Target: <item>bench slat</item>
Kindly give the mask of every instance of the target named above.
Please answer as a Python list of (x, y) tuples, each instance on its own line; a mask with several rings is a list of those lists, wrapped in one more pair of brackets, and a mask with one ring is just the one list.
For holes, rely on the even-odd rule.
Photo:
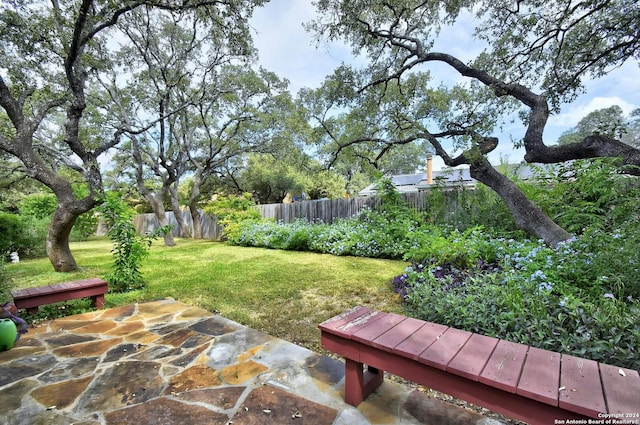
[(638, 413), (640, 410), (640, 376), (637, 371), (610, 365), (600, 363), (599, 365), (602, 383), (608, 409), (608, 413), (617, 413), (621, 414)]
[(480, 376), (479, 381), (483, 383), (511, 393), (516, 393), (518, 383), (522, 370), (528, 349), (528, 346), (503, 340), (500, 340)]
[(447, 366), (471, 336), (471, 332), (461, 330), (453, 328), (449, 328), (432, 344), (422, 353), (418, 357), (419, 361), (442, 370), (446, 370)]
[(598, 363), (592, 360), (584, 359), (568, 355), (561, 355), (561, 372), (559, 398), (559, 406), (568, 410), (586, 415), (595, 416), (599, 413), (606, 412), (606, 408), (600, 378)]
[(83, 282), (75, 281), (77, 282), (66, 282), (61, 285), (64, 285), (65, 289), (69, 289), (71, 290), (81, 288), (86, 288), (92, 286), (91, 284), (87, 285), (85, 281), (83, 285)]
[(373, 346), (387, 351), (392, 352), (396, 346), (408, 338), (420, 328), (425, 325), (424, 321), (413, 318), (406, 318), (401, 322), (399, 323), (391, 329), (378, 337), (371, 342)]
[(555, 406), (558, 406), (558, 397), (560, 374), (560, 354), (553, 352), (540, 349), (531, 346), (528, 351), (520, 380), (516, 392), (517, 394), (530, 397), (541, 402)]
[(108, 284), (107, 282), (98, 278), (91, 278), (82, 280), (69, 282), (64, 282), (50, 285), (12, 290), (11, 292), (13, 299), (29, 298), (35, 296), (45, 295), (55, 293), (81, 289), (87, 289), (97, 287), (102, 287)]
[(499, 341), (498, 339), (478, 334), (473, 334), (449, 364), (446, 370), (474, 381), (478, 381), (480, 374), (483, 370)]
[(404, 317), (400, 315), (391, 313), (381, 313), (380, 318), (372, 322), (365, 327), (360, 329), (352, 335), (352, 339), (362, 342), (368, 342), (373, 340), (395, 327), (399, 323), (404, 320)]
[(327, 320), (319, 325), (319, 328), (324, 331), (337, 334), (343, 333), (337, 330), (337, 329), (355, 319), (371, 312), (369, 308), (358, 306), (352, 309), (345, 312), (339, 315)]
[(43, 286), (39, 287), (35, 287), (30, 289), (29, 292), (29, 296), (34, 296), (48, 294), (52, 292), (52, 290), (50, 286)]
[(60, 282), (62, 283), (53, 284), (37, 288), (43, 293), (46, 293), (63, 292), (68, 290), (72, 287), (66, 282)]
[(89, 278), (87, 279), (80, 280), (76, 281), (68, 282), (67, 283), (72, 285), (75, 288), (87, 288), (96, 286), (100, 286), (106, 283), (103, 279), (99, 278)]
[(438, 339), (449, 327), (442, 325), (429, 322), (425, 322), (425, 324), (421, 327), (412, 335), (399, 344), (394, 349), (393, 351), (417, 361), (419, 355)]
[(374, 326), (375, 322), (384, 317), (386, 313), (375, 311), (371, 311), (368, 313), (360, 316), (338, 327), (335, 331), (338, 334), (350, 339), (353, 339), (353, 334), (369, 326)]
[(23, 289), (16, 289), (11, 291), (12, 296), (15, 300), (15, 298), (28, 297), (32, 294), (32, 289), (36, 289), (34, 288), (25, 288)]
[[(534, 425), (545, 425), (559, 418), (572, 419), (600, 418), (602, 413), (616, 414), (635, 413), (640, 405), (640, 376), (637, 371), (601, 364), (594, 361), (509, 342), (391, 313), (378, 313), (367, 309), (351, 311), (320, 326), (322, 330), (321, 342), (323, 347), (345, 357), (357, 373), (351, 373), (345, 384), (345, 397), (355, 406), (382, 382), (383, 371), (400, 376), (431, 388), (488, 408)], [(375, 378), (368, 383), (362, 370), (365, 364), (374, 369)]]

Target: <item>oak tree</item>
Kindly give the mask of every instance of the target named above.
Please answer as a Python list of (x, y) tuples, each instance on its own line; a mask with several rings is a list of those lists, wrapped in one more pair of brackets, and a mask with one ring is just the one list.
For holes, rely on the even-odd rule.
[[(247, 20), (256, 6), (263, 4), (265, 0), (135, 0), (124, 2), (105, 0), (53, 0), (14, 0), (0, 3), (0, 55), (3, 59), (0, 68), (0, 150), (19, 159), (23, 172), (49, 188), (57, 197), (58, 205), (50, 223), (46, 245), (47, 253), (55, 271), (72, 271), (78, 267), (69, 248), (69, 235), (77, 217), (96, 206), (104, 195), (99, 159), (120, 142), (123, 134), (130, 130), (116, 125), (95, 127), (92, 122), (109, 122), (104, 106), (108, 99), (104, 94), (99, 81), (112, 75), (116, 66), (112, 58), (119, 47), (117, 41), (120, 36), (117, 25), (121, 18), (135, 10), (152, 9), (196, 14), (212, 23), (214, 28), (225, 28), (239, 34), (248, 34)], [(60, 173), (61, 169), (72, 170), (86, 182), (88, 192), (86, 196), (76, 197), (70, 182)]]
[[(554, 163), (577, 159), (600, 157), (618, 157), (626, 172), (640, 175), (640, 150), (610, 137), (599, 134), (591, 134), (573, 143), (558, 145), (545, 142), (543, 133), (551, 113), (556, 112), (563, 103), (572, 101), (583, 88), (584, 79), (601, 77), (628, 60), (637, 61), (640, 57), (640, 15), (637, 2), (630, 0), (600, 0), (592, 1), (558, 0), (545, 1), (531, 0), (453, 1), (319, 0), (315, 2), (321, 17), (308, 26), (320, 37), (343, 40), (351, 44), (355, 54), (366, 55), (369, 61), (364, 71), (340, 72), (340, 76), (352, 76), (356, 94), (344, 103), (361, 110), (364, 103), (396, 101), (398, 107), (370, 122), (375, 126), (365, 128), (359, 136), (340, 143), (339, 150), (355, 143), (377, 143), (376, 155), (393, 145), (428, 140), (447, 166), (469, 165), (472, 177), (490, 187), (499, 194), (512, 213), (518, 226), (553, 246), (570, 235), (550, 219), (525, 196), (511, 180), (497, 171), (486, 158), (501, 142), (495, 135), (499, 126), (518, 113), (525, 128), (524, 139), (515, 142), (525, 148), (525, 160), (529, 162)], [(433, 48), (441, 29), (469, 16), (473, 18), (476, 39), (484, 42), (484, 49), (474, 58), (464, 61), (453, 55)], [(428, 69), (437, 64), (444, 65), (459, 77), (460, 82), (449, 88), (429, 81)], [(434, 107), (428, 98), (437, 99)]]

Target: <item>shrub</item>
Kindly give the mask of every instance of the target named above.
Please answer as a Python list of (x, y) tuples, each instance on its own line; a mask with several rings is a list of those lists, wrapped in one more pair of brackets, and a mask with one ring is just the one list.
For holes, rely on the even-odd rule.
[(27, 258), (41, 256), (45, 254), (45, 243), (47, 231), (47, 222), (43, 220), (6, 213), (0, 213), (0, 258), (7, 258), (10, 252), (17, 252), (21, 258)]
[(458, 267), (473, 267), (481, 260), (485, 262), (496, 262), (497, 252), (496, 247), (491, 241), (490, 236), (485, 233), (481, 227), (470, 228), (462, 233), (456, 229), (448, 231), (440, 227), (432, 226), (418, 228), (415, 244), (404, 253), (405, 260), (421, 259), (427, 259), (440, 265), (452, 264)]
[[(40, 240), (43, 247), (46, 239), (46, 230), (53, 214), (57, 206), (57, 200), (54, 194), (50, 193), (36, 193), (25, 196), (20, 203), (19, 210), (22, 217), (26, 220), (30, 220), (30, 227), (36, 226), (41, 229), (36, 234), (45, 236)], [(70, 236), (70, 240), (75, 241), (83, 241), (95, 234), (98, 224), (98, 219), (96, 214), (91, 210), (79, 216), (73, 226)]]
[(19, 215), (7, 213), (0, 213), (0, 257), (5, 258), (10, 252), (18, 250), (19, 246), (23, 243), (25, 229), (24, 224)]
[(107, 235), (115, 244), (112, 252), (114, 260), (112, 271), (106, 278), (110, 285), (110, 290), (117, 292), (124, 292), (144, 287), (143, 277), (140, 268), (140, 263), (146, 256), (152, 241), (161, 234), (171, 229), (167, 227), (162, 227), (152, 233), (137, 235), (131, 220), (132, 214), (124, 202), (119, 199), (116, 194), (108, 194), (101, 208), (105, 223), (109, 229)]
[(20, 201), (19, 210), (21, 215), (31, 217), (38, 219), (50, 219), (57, 206), (57, 199), (53, 193), (34, 193), (26, 196)]
[(204, 209), (205, 213), (216, 217), (218, 221), (224, 228), (224, 237), (232, 240), (236, 240), (240, 237), (241, 225), (246, 222), (255, 222), (260, 221), (261, 217), (260, 213), (255, 207), (255, 202), (249, 193), (245, 193), (240, 196), (226, 195), (228, 196), (220, 196), (215, 200), (209, 203)]
[[(473, 267), (460, 267), (445, 262), (441, 256), (425, 261), (416, 261), (400, 276), (394, 277), (393, 286), (404, 297), (412, 314), (426, 320), (555, 351), (562, 352), (635, 369), (640, 366), (637, 349), (640, 344), (640, 323), (637, 318), (640, 308), (639, 300), (632, 295), (622, 298), (617, 292), (612, 294), (609, 279), (585, 279), (576, 284), (567, 271), (577, 269), (586, 258), (593, 264), (593, 256), (584, 256), (576, 250), (590, 239), (582, 237), (561, 245), (555, 250), (537, 242), (494, 239), (490, 242), (496, 247), (496, 262), (492, 264), (481, 260)], [(590, 272), (604, 271), (604, 264)]]
[(610, 232), (596, 228), (587, 230), (583, 235), (559, 246), (557, 271), (560, 278), (589, 293), (599, 294), (603, 291), (614, 294), (617, 299), (640, 299), (640, 252), (638, 248), (640, 241), (640, 235), (637, 230), (640, 226), (637, 220)]
[(629, 220), (638, 220), (637, 206), (640, 201), (640, 187), (635, 181), (620, 173), (615, 159), (599, 159), (574, 161), (551, 167), (537, 168), (535, 181), (521, 184), (522, 189), (553, 219), (562, 227), (574, 234), (582, 234), (586, 229), (595, 228), (611, 231), (623, 225)]
[(10, 294), (11, 287), (6, 277), (5, 262), (4, 258), (0, 255), (0, 305), (7, 301), (11, 299)]
[(513, 233), (520, 233), (517, 229), (513, 217), (501, 198), (493, 191), (483, 184), (479, 184), (473, 189), (462, 186), (456, 188), (444, 187), (436, 183), (429, 190), (426, 200), (428, 207), (422, 214), (426, 222), (446, 227), (464, 230), (480, 226), (502, 235)]
[(46, 241), (50, 219), (38, 219), (30, 217), (21, 217), (25, 227), (23, 235), (22, 245), (18, 250), (22, 257), (27, 258), (34, 258), (46, 256)]

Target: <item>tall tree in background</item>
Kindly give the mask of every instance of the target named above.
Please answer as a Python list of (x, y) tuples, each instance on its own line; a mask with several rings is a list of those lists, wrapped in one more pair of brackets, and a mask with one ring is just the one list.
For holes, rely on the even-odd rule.
[(622, 138), (623, 142), (640, 149), (640, 107), (631, 112), (630, 117), (628, 123), (628, 127), (627, 131)]
[(558, 141), (559, 144), (576, 143), (591, 135), (597, 134), (619, 140), (631, 146), (640, 147), (640, 119), (640, 109), (633, 110), (629, 118), (626, 118), (622, 109), (620, 106), (615, 105), (610, 107), (597, 110), (588, 114), (579, 121), (575, 128), (562, 134)]
[[(287, 84), (272, 73), (250, 68), (256, 59), (250, 36), (246, 34), (227, 33), (200, 18), (169, 11), (145, 10), (130, 14), (121, 24), (131, 47), (122, 50), (121, 64), (135, 70), (130, 79), (138, 83), (135, 91), (126, 93), (115, 78), (110, 83), (109, 88), (118, 106), (114, 111), (127, 126), (130, 140), (128, 156), (119, 155), (120, 163), (132, 157), (138, 188), (150, 204), (160, 225), (167, 225), (164, 202), (168, 197), (183, 235), (189, 235), (189, 229), (182, 218), (178, 196), (178, 186), (188, 173), (191, 180), (188, 204), (193, 222), (193, 237), (202, 237), (199, 206), (201, 184), (226, 161), (252, 152), (269, 149), (270, 135), (277, 127), (277, 122), (288, 99)], [(165, 245), (174, 245), (173, 237), (166, 235)], [(131, 116), (137, 117), (137, 123), (128, 122)]]
[[(583, 79), (601, 77), (628, 60), (637, 61), (640, 57), (640, 14), (637, 2), (632, 0), (598, 1), (553, 0), (549, 1), (461, 1), (451, 2), (406, 0), (395, 2), (380, 0), (317, 0), (316, 4), (321, 15), (310, 27), (320, 36), (348, 41), (355, 53), (369, 56), (369, 64), (364, 71), (342, 70), (336, 73), (336, 80), (347, 88), (346, 78), (351, 78), (355, 93), (343, 101), (357, 113), (376, 114), (370, 103), (396, 101), (401, 109), (368, 121), (374, 125), (365, 129), (358, 135), (340, 143), (339, 150), (357, 143), (377, 142), (376, 156), (390, 145), (422, 140), (430, 142), (439, 156), (450, 166), (469, 164), (472, 177), (496, 190), (511, 211), (518, 226), (553, 246), (570, 235), (538, 209), (513, 182), (492, 167), (486, 157), (501, 142), (492, 134), (518, 110), (526, 130), (523, 140), (517, 143), (526, 149), (525, 160), (531, 162), (552, 163), (582, 158), (619, 157), (628, 172), (640, 174), (640, 151), (608, 136), (592, 134), (577, 142), (564, 145), (545, 145), (543, 133), (551, 111), (557, 111), (562, 103), (572, 101), (583, 88)], [(475, 15), (476, 37), (486, 43), (486, 48), (475, 60), (466, 63), (450, 54), (433, 50), (434, 43), (442, 27), (469, 15)], [(410, 90), (404, 87), (419, 77), (428, 82), (429, 75), (421, 71), (436, 63), (446, 65), (464, 81), (451, 87), (438, 87), (432, 84), (412, 84)], [(429, 97), (435, 101), (436, 109), (430, 109)]]
[[(128, 155), (119, 155), (120, 161), (132, 158), (137, 188), (150, 204), (156, 218), (161, 226), (168, 225), (164, 203), (166, 199), (170, 199), (175, 218), (183, 234), (190, 234), (180, 212), (177, 187), (185, 174), (192, 169), (187, 149), (192, 134), (199, 129), (192, 127), (191, 108), (197, 107), (211, 91), (218, 93), (218, 88), (211, 85), (211, 81), (217, 80), (220, 68), (233, 61), (248, 63), (252, 55), (251, 38), (227, 32), (212, 25), (205, 19), (172, 11), (146, 9), (131, 13), (121, 21), (120, 28), (127, 37), (127, 46), (120, 51), (121, 66), (134, 70), (129, 80), (138, 84), (134, 92), (125, 91), (131, 84), (121, 85), (115, 77), (110, 81), (109, 91), (116, 102), (121, 121), (130, 131), (126, 133), (130, 139)], [(175, 242), (171, 234), (165, 234), (164, 239), (166, 246), (174, 246)], [(129, 117), (136, 117), (136, 123), (131, 123)]]
[(263, 69), (255, 70), (239, 65), (226, 65), (209, 81), (202, 88), (201, 96), (189, 111), (191, 118), (183, 121), (182, 148), (189, 161), (193, 179), (189, 195), (188, 204), (193, 223), (193, 238), (202, 238), (202, 231), (199, 208), (201, 199), (201, 189), (207, 180), (217, 175), (225, 174), (229, 164), (244, 164), (249, 153), (270, 152), (282, 143), (287, 130), (283, 125), (292, 107), (292, 103), (287, 88), (288, 83), (280, 79), (274, 74)]
[[(19, 159), (26, 174), (51, 189), (58, 199), (58, 206), (52, 218), (46, 242), (47, 252), (55, 271), (71, 271), (78, 268), (69, 247), (69, 235), (77, 217), (97, 205), (103, 196), (102, 176), (97, 159), (118, 143), (126, 129), (102, 127), (97, 130), (88, 124), (91, 114), (98, 116), (104, 114), (104, 96), (93, 95), (99, 91), (98, 76), (113, 75), (114, 63), (111, 59), (117, 46), (108, 42), (117, 35), (116, 25), (122, 17), (134, 10), (151, 8), (197, 14), (216, 28), (227, 28), (229, 33), (248, 35), (247, 20), (255, 6), (262, 4), (264, 0), (204, 0), (196, 2), (171, 0), (136, 0), (123, 3), (102, 0), (62, 1), (27, 0), (0, 3), (0, 51), (3, 61), (0, 71), (0, 149)], [(63, 168), (73, 170), (87, 183), (88, 193), (85, 197), (76, 197), (69, 181), (59, 171)]]
[[(149, 203), (159, 225), (163, 227), (168, 225), (164, 201), (178, 192), (174, 189), (187, 169), (187, 159), (180, 147), (177, 135), (179, 131), (181, 112), (191, 104), (190, 92), (192, 84), (199, 84), (208, 70), (233, 57), (216, 54), (227, 49), (226, 42), (217, 43), (215, 31), (205, 19), (173, 11), (142, 9), (130, 13), (120, 21), (119, 27), (126, 36), (126, 46), (119, 51), (120, 66), (125, 70), (131, 70), (128, 82), (122, 85), (114, 75), (109, 84), (104, 83), (113, 99), (113, 113), (119, 115), (120, 125), (131, 130), (126, 133), (131, 142), (125, 145), (128, 149), (118, 156), (119, 163), (133, 167), (137, 189)], [(183, 230), (187, 228), (178, 209), (174, 212), (176, 221)], [(172, 246), (176, 243), (171, 233), (165, 233), (164, 238), (165, 246)], [(211, 61), (199, 62), (201, 58), (210, 58)], [(129, 90), (135, 83), (135, 90)]]
[[(408, 139), (402, 143), (389, 141), (394, 137), (392, 128), (406, 119), (412, 104), (417, 105), (426, 98), (424, 95), (409, 102), (406, 96), (396, 88), (386, 85), (386, 93), (382, 96), (371, 97), (368, 102), (356, 92), (358, 75), (348, 68), (343, 66), (327, 77), (318, 89), (303, 89), (298, 96), (313, 130), (309, 138), (315, 142), (316, 154), (327, 166), (343, 175), (348, 180), (349, 189), (359, 173), (367, 176), (366, 183), (354, 189), (358, 190), (369, 184), (371, 179), (381, 173), (388, 174), (410, 174), (425, 166), (427, 156), (433, 149), (428, 141), (417, 139)], [(405, 90), (409, 93), (420, 93), (415, 86), (428, 83), (424, 75), (419, 74), (405, 83)], [(344, 104), (358, 100), (359, 107), (345, 110)], [(428, 97), (431, 108), (435, 108), (433, 97)], [(404, 130), (398, 126), (399, 132)]]

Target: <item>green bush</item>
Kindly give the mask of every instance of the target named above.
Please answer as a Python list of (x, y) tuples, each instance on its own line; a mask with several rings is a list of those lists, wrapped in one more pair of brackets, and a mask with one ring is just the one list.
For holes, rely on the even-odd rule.
[(550, 167), (537, 168), (536, 179), (519, 185), (527, 195), (555, 221), (562, 227), (574, 234), (582, 234), (586, 229), (597, 228), (607, 231), (612, 231), (629, 221), (638, 219), (637, 206), (640, 202), (640, 186), (637, 182), (637, 178), (631, 178), (619, 172), (615, 159), (593, 159), (576, 161)]
[(144, 280), (140, 268), (141, 262), (146, 256), (153, 240), (159, 235), (171, 229), (167, 227), (163, 227), (152, 233), (141, 235), (137, 235), (131, 220), (132, 212), (126, 205), (115, 193), (109, 193), (100, 209), (108, 230), (107, 235), (115, 244), (112, 252), (114, 260), (112, 271), (106, 278), (109, 283), (111, 292), (123, 292), (144, 288)]
[(4, 258), (0, 255), (0, 305), (10, 300), (11, 293), (10, 295), (11, 286), (6, 278), (5, 262)]
[(47, 230), (47, 225), (46, 221), (17, 215), (8, 213), (0, 213), (0, 258), (7, 259), (9, 254), (14, 251), (18, 253), (21, 258), (31, 258), (41, 256), (45, 254), (45, 245)]
[(17, 251), (23, 242), (25, 229), (23, 221), (21, 219), (18, 215), (7, 213), (0, 213), (0, 256), (3, 258), (11, 252), (13, 251)]
[(38, 219), (30, 217), (21, 217), (25, 226), (23, 244), (21, 248), (18, 252), (21, 252), (23, 257), (28, 258), (37, 258), (46, 256), (46, 241), (50, 219)]
[[(332, 225), (322, 224), (311, 224), (301, 220), (288, 224), (265, 221), (247, 221), (242, 223), (227, 241), (239, 245), (294, 250), (306, 250), (337, 255), (350, 255), (363, 257), (397, 259), (426, 258), (437, 254), (446, 261), (470, 265), (475, 264), (479, 258), (494, 258), (496, 254), (490, 242), (490, 238), (478, 227), (462, 232), (455, 230), (446, 230), (433, 225), (421, 223), (413, 213), (399, 214), (389, 211), (378, 212), (365, 208), (355, 218), (336, 220)], [(473, 243), (469, 242), (472, 237)]]
[(20, 201), (19, 210), (21, 215), (35, 218), (36, 219), (50, 219), (57, 207), (57, 199), (53, 193), (36, 193), (27, 195)]
[(497, 257), (497, 250), (489, 235), (485, 233), (481, 227), (470, 228), (463, 232), (454, 229), (449, 231), (440, 227), (432, 226), (422, 226), (416, 233), (416, 243), (405, 251), (404, 259), (408, 261), (416, 259), (430, 259), (433, 264), (440, 265), (451, 264), (457, 267), (474, 267), (481, 260), (485, 262), (494, 262)]
[(218, 222), (224, 227), (224, 237), (233, 241), (241, 237), (237, 233), (241, 231), (242, 225), (246, 222), (258, 222), (261, 218), (260, 212), (255, 207), (256, 205), (249, 193), (245, 193), (240, 196), (227, 195), (219, 197), (205, 206), (204, 211), (208, 214), (217, 218)]
[(444, 187), (436, 183), (430, 189), (427, 195), (426, 203), (428, 207), (422, 214), (426, 222), (440, 226), (458, 229), (462, 231), (480, 226), (495, 233), (504, 235), (509, 234), (520, 234), (516, 227), (513, 217), (501, 198), (485, 185), (479, 184), (473, 189), (462, 186), (456, 188)]
[[(492, 265), (480, 259), (478, 267), (460, 267), (446, 263), (445, 258), (438, 256), (415, 262), (401, 275), (393, 279), (394, 288), (404, 297), (412, 314), (426, 320), (555, 351), (562, 352), (635, 369), (640, 367), (637, 349), (640, 345), (640, 304), (636, 296), (624, 291), (625, 285), (613, 291), (610, 277), (620, 264), (606, 264), (597, 260), (600, 255), (586, 255), (582, 249), (593, 241), (586, 235), (552, 249), (538, 242), (497, 239), (490, 240), (497, 254)], [(621, 256), (625, 258), (637, 255), (634, 249)], [(574, 281), (575, 270), (580, 276), (589, 276)]]

